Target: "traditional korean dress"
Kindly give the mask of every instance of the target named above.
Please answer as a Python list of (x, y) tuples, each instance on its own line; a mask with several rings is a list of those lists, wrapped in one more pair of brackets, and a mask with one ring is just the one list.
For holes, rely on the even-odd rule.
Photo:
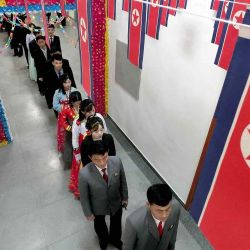
[(78, 112), (72, 107), (68, 104), (67, 105), (67, 100), (65, 100), (61, 110), (58, 115), (58, 126), (57, 141), (58, 151), (62, 153), (62, 157), (64, 161), (66, 169), (67, 168), (71, 167), (73, 151), (72, 146), (72, 126), (74, 119), (78, 119)]

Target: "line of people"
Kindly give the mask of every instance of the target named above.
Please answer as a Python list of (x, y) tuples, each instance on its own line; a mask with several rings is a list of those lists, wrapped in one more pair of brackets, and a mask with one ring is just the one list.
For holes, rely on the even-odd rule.
[[(123, 209), (127, 209), (128, 203), (128, 189), (125, 171), (121, 160), (116, 154), (115, 144), (112, 135), (108, 133), (106, 124), (102, 115), (96, 112), (94, 102), (90, 99), (82, 99), (81, 93), (77, 90), (72, 71), (67, 60), (62, 58), (60, 38), (54, 35), (55, 28), (52, 23), (48, 27), (50, 49), (46, 43), (45, 37), (41, 35), (41, 28), (30, 23), (30, 31), (26, 36), (26, 45), (28, 49), (28, 61), (30, 78), (37, 81), (40, 93), (45, 96), (49, 109), (53, 108), (57, 118), (57, 146), (66, 169), (71, 169), (68, 188), (75, 198), (80, 200), (84, 214), (88, 220), (94, 222), (94, 228), (99, 240), (100, 249), (105, 250), (109, 243), (118, 249), (131, 250), (174, 250), (180, 212), (179, 204), (172, 200), (172, 192), (167, 184), (154, 184), (147, 191), (147, 204), (133, 212), (126, 220), (124, 236), (122, 241), (122, 217)], [(105, 216), (110, 215), (110, 229), (106, 226)]]

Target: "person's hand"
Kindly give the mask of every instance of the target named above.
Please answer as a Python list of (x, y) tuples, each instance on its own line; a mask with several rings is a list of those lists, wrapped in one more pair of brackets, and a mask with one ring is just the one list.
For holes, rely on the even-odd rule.
[(43, 78), (38, 78), (39, 81), (43, 81)]
[(95, 218), (96, 217), (92, 214), (93, 215), (89, 216), (86, 217), (88, 221), (93, 221)]
[(122, 208), (123, 206), (126, 210), (127, 209), (128, 203), (128, 201), (122, 201)]

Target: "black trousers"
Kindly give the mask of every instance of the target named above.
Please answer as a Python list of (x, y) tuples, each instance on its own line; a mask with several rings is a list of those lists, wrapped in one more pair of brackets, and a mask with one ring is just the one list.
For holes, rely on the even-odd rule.
[(107, 248), (108, 242), (109, 242), (118, 247), (118, 245), (120, 250), (122, 246), (121, 236), (122, 232), (121, 228), (122, 208), (122, 206), (114, 215), (110, 215), (110, 232), (108, 232), (108, 229), (105, 220), (105, 215), (95, 215), (94, 224), (94, 228), (97, 235), (99, 239), (100, 248), (103, 250)]
[(29, 66), (28, 55), (28, 49), (26, 43), (22, 43), (23, 48), (24, 50), (27, 63)]

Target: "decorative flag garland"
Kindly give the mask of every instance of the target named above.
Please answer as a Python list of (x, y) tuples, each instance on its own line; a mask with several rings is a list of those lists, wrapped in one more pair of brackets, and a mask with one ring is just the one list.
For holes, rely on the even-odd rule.
[(0, 98), (0, 147), (9, 144), (13, 139), (12, 134), (10, 130), (9, 123), (7, 118), (5, 109), (1, 97)]

